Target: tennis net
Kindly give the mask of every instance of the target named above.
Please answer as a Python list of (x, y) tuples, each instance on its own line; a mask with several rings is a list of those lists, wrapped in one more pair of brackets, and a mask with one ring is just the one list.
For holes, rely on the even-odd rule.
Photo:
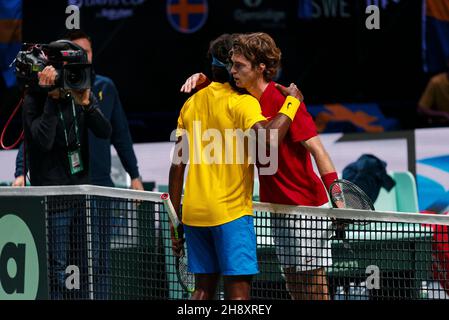
[[(345, 300), (449, 299), (449, 216), (412, 213), (382, 212), (291, 206), (254, 202), (254, 220), (257, 242), (257, 252), (260, 272), (253, 278), (251, 297), (259, 300), (320, 299)], [(33, 218), (42, 217), (45, 226), (48, 290), (48, 298), (56, 299), (189, 299), (189, 294), (183, 290), (178, 281), (172, 252), (168, 216), (160, 199), (160, 193), (87, 186), (60, 187), (0, 188), (0, 220), (8, 211), (1, 205), (7, 203), (24, 203), (33, 198), (42, 198), (42, 213), (32, 212)], [(225, 298), (221, 284), (217, 293), (217, 299)]]

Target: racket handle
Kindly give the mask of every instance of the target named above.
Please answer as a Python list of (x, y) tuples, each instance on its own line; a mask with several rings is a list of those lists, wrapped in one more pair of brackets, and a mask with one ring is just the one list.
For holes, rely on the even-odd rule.
[(177, 233), (177, 229), (180, 223), (176, 212), (170, 199), (170, 197), (168, 193), (163, 193), (161, 196), (161, 200), (163, 201), (165, 209), (167, 210), (169, 217), (175, 229), (175, 233)]
[(335, 238), (338, 240), (344, 240), (346, 237), (346, 231), (345, 233), (346, 225), (343, 223), (345, 222), (339, 221), (337, 219), (335, 233)]
[(341, 240), (345, 239), (346, 235), (345, 234), (345, 230), (343, 229), (338, 229), (335, 231), (336, 239)]

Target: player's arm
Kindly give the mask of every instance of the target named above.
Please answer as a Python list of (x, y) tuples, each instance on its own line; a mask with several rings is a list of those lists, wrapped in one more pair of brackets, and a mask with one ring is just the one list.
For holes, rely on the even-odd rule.
[[(184, 136), (179, 136), (177, 141), (175, 145), (175, 152), (173, 153), (173, 157), (169, 173), (169, 195), (176, 213), (180, 221), (182, 221), (180, 211), (182, 193), (183, 189), (184, 179), (184, 174), (187, 161), (183, 161), (183, 148), (184, 144), (187, 139), (186, 135), (182, 135)], [(173, 226), (170, 224), (173, 250), (175, 254), (179, 255), (183, 249), (184, 241), (183, 233), (182, 224), (178, 227), (178, 240), (175, 239)], [(188, 155), (188, 148), (186, 152)]]
[(174, 208), (177, 213), (181, 222), (180, 208), (182, 192), (184, 180), (184, 175), (186, 163), (183, 159), (184, 158), (183, 149), (183, 144), (186, 138), (187, 139), (185, 135), (179, 137), (175, 145), (175, 150), (172, 161), (169, 173), (169, 194)]
[(186, 81), (182, 86), (180, 90), (180, 92), (186, 93), (190, 93), (192, 90), (197, 89), (195, 90), (200, 90), (208, 86), (211, 82), (204, 73), (196, 73), (189, 77)]
[(319, 171), (320, 175), (324, 175), (333, 172), (335, 172), (335, 168), (330, 157), (328, 153), (325, 149), (319, 137), (315, 136), (307, 140), (301, 142), (304, 147), (311, 153), (315, 160)]
[(311, 153), (314, 158), (319, 172), (322, 180), (325, 186), (327, 191), (329, 191), (330, 186), (334, 181), (338, 179), (335, 167), (328, 153), (325, 149), (319, 137), (315, 136), (307, 140), (301, 142), (304, 147)]
[[(283, 105), (277, 115), (273, 118), (268, 121), (262, 121), (258, 122), (252, 127), (256, 132), (259, 130), (268, 130), (268, 134), (265, 135), (266, 139), (266, 144), (268, 148), (274, 142), (277, 146), (282, 141), (287, 133), (290, 126), (298, 110), (301, 103), (303, 102), (304, 98), (301, 92), (293, 82), (289, 87), (285, 87), (281, 85), (276, 84), (277, 89), (285, 96), (287, 97)], [(275, 142), (272, 138), (272, 130), (277, 131), (277, 139)]]

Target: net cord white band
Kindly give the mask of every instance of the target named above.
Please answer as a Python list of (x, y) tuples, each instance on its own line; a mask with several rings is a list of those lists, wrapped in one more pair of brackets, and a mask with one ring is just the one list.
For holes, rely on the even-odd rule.
[[(316, 207), (283, 205), (270, 203), (253, 202), (253, 210), (259, 212), (269, 212), (272, 214), (286, 214), (327, 218), (352, 219), (381, 222), (423, 223), (428, 224), (449, 225), (449, 215), (427, 214), (404, 212), (382, 211), (371, 211), (347, 209), (328, 209)], [(80, 185), (78, 186), (61, 186), (39, 187), (26, 187), (22, 188), (12, 187), (0, 187), (0, 197), (23, 196), (41, 196), (84, 195), (99, 196), (123, 199), (127, 199), (147, 201), (162, 203), (160, 197), (163, 193), (157, 192), (139, 191), (135, 190), (103, 187), (88, 185)]]

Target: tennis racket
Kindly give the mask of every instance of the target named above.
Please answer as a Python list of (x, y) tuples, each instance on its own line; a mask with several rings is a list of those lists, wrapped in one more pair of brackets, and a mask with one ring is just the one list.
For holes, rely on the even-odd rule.
[[(187, 268), (187, 257), (185, 254), (185, 250), (182, 250), (180, 256), (176, 256), (176, 272), (178, 281), (183, 289), (189, 293), (193, 293), (195, 289), (195, 279), (194, 274), (189, 272)], [(174, 233), (177, 240), (179, 239), (178, 232), (178, 227), (180, 224), (178, 217), (171, 201), (168, 193), (163, 193), (161, 196), (161, 200), (162, 200), (167, 211), (174, 228)]]
[[(374, 206), (371, 200), (361, 188), (349, 181), (340, 178), (332, 183), (329, 188), (329, 193), (332, 204), (334, 208), (355, 209), (362, 210), (375, 211)], [(365, 221), (350, 220), (346, 219), (337, 219), (335, 224), (336, 228), (336, 232), (335, 239), (339, 239), (341, 240), (345, 239), (345, 229), (348, 224), (353, 224), (364, 225), (370, 223)]]
[(335, 207), (339, 204), (339, 208), (366, 210), (375, 211), (374, 206), (371, 199), (367, 196), (365, 192), (355, 184), (349, 181), (342, 179), (340, 179), (335, 181), (330, 185), (329, 192), (333, 206)]

